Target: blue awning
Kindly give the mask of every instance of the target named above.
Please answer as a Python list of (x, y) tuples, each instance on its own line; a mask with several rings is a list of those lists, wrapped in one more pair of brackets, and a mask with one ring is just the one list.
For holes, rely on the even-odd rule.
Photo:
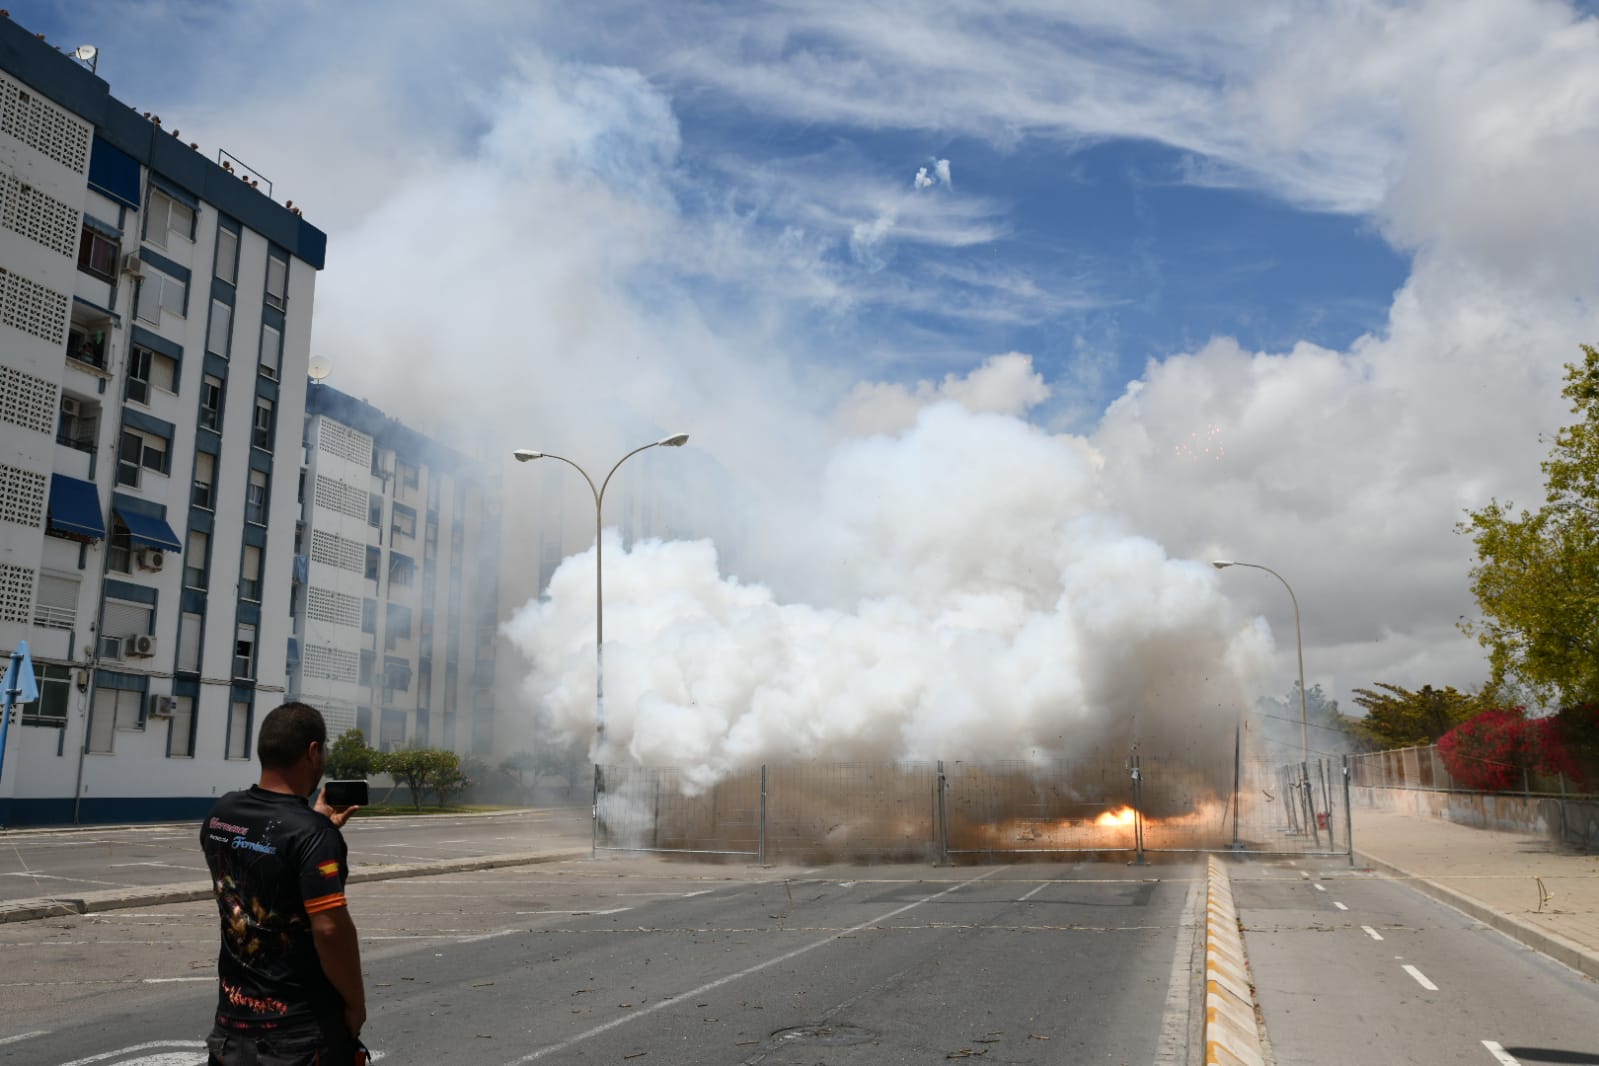
[(133, 545), (162, 549), (170, 551), (181, 551), (182, 547), (181, 543), (165, 520), (117, 509), (115, 513), (120, 521), (127, 527)]
[(99, 540), (105, 538), (105, 525), (96, 487), (94, 483), (56, 473), (52, 475), (48, 506), (48, 526), (52, 530), (76, 539)]

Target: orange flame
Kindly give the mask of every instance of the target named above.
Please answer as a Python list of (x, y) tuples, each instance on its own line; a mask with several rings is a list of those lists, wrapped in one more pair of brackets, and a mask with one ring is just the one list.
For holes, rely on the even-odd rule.
[(1105, 812), (1096, 817), (1094, 821), (1095, 826), (1108, 828), (1117, 827), (1126, 827), (1134, 824), (1136, 817), (1136, 813), (1131, 807), (1123, 806), (1114, 810)]

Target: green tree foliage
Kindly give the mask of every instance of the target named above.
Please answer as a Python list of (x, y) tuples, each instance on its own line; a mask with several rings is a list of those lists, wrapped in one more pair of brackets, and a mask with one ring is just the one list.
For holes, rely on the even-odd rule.
[(376, 769), (389, 774), (409, 789), (414, 807), (420, 811), (423, 797), (429, 792), (439, 793), (441, 807), (446, 794), (453, 794), (464, 788), (467, 782), (461, 771), (460, 758), (454, 752), (425, 748), (407, 748), (380, 754)]
[(1599, 350), (1583, 344), (1584, 360), (1567, 365), (1564, 394), (1579, 419), (1556, 434), (1548, 459), (1541, 464), (1546, 486), (1546, 503), (1535, 512), (1513, 510), (1511, 503), (1494, 500), (1456, 528), (1474, 540), (1478, 562), (1470, 572), (1472, 590), (1484, 618), (1462, 626), (1488, 649), (1495, 680), (1515, 677), (1545, 701), (1573, 704), (1599, 697)]
[(1452, 687), (1437, 689), (1427, 685), (1415, 691), (1387, 683), (1377, 683), (1374, 689), (1356, 689), (1354, 702), (1366, 710), (1366, 717), (1355, 722), (1356, 732), (1377, 748), (1384, 749), (1432, 744), (1457, 725), (1473, 717), (1487, 706), (1483, 696), (1460, 692)]
[(1294, 762), (1299, 759), (1302, 747), (1302, 735), (1307, 735), (1311, 758), (1327, 754), (1338, 754), (1363, 745), (1355, 727), (1355, 720), (1339, 712), (1337, 700), (1328, 698), (1319, 684), (1311, 686), (1306, 693), (1304, 717), (1309, 729), (1301, 730), (1301, 709), (1298, 684), (1295, 680), (1283, 697), (1262, 697), (1255, 703), (1260, 732), (1272, 758), (1290, 754)]
[(367, 746), (364, 735), (359, 729), (351, 729), (340, 735), (328, 749), (325, 774), (328, 779), (354, 779), (370, 777), (380, 753)]

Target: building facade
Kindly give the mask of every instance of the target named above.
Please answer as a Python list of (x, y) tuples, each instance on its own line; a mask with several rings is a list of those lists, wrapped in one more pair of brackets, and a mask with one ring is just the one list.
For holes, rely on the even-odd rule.
[(501, 520), (497, 485), (483, 467), (392, 419), (369, 404), (323, 384), (311, 384), (306, 403), (300, 527), (295, 571), (289, 689), (293, 695), (321, 708), (334, 735), (359, 727), (371, 746), (387, 751), (406, 746), (444, 748), (465, 755), (489, 756), (495, 749), (495, 677)]
[(197, 816), (219, 793), (254, 780), (253, 743), (258, 721), (287, 691), (301, 434), (315, 281), (324, 259), (325, 235), (237, 172), (217, 164), (111, 96), (105, 81), (0, 16), (0, 652), (28, 641), (42, 696), (13, 719), (0, 772), (0, 824), (141, 819)]

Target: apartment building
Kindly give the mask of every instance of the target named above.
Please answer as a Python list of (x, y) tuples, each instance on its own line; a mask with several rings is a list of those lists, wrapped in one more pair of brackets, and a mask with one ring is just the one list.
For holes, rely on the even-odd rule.
[(0, 782), (0, 824), (133, 820), (199, 815), (217, 794), (254, 780), (253, 742), (260, 715), (282, 700), (287, 687), (299, 472), (313, 294), (326, 236), (269, 195), (271, 183), (209, 157), (113, 97), (105, 81), (6, 18), (0, 16), (0, 652), (29, 641), (42, 696), (12, 720)]
[(311, 384), (306, 402), (300, 526), (293, 588), (289, 691), (322, 709), (333, 734), (358, 727), (371, 745), (385, 751), (405, 746), (445, 748), (462, 754), (489, 755), (495, 747), (495, 676), (501, 521), (498, 485), (482, 466), (391, 418), (373, 406), (325, 384)]

